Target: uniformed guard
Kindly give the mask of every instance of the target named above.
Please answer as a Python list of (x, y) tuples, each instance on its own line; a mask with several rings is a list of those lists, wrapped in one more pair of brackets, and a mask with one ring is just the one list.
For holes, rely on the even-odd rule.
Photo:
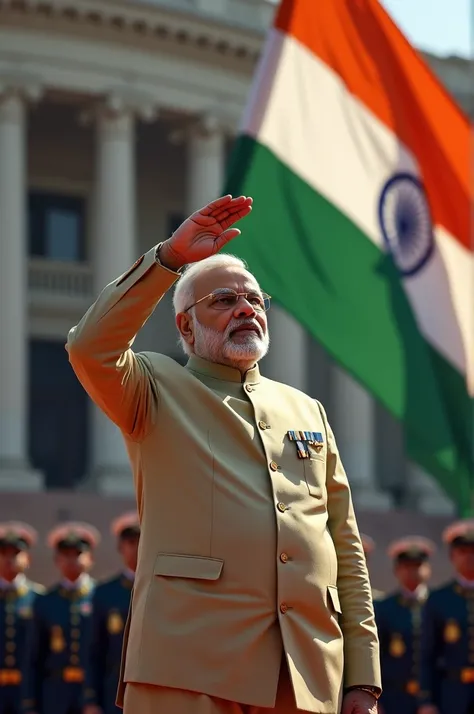
[(55, 552), (55, 563), (62, 576), (61, 581), (35, 602), (33, 635), (28, 646), (28, 669), (25, 710), (45, 714), (82, 714), (86, 658), (90, 629), (93, 593), (95, 584), (89, 574), (93, 561), (93, 551), (100, 539), (98, 531), (87, 523), (68, 522), (60, 525), (51, 531), (48, 537), (48, 544)]
[(416, 714), (418, 706), (418, 696), (420, 688), (420, 673), (419, 666), (422, 610), (428, 596), (427, 584), (431, 575), (430, 557), (437, 547), (432, 541), (418, 536), (411, 536), (393, 542), (388, 549), (388, 555), (393, 561), (394, 574), (400, 585), (399, 589), (391, 595), (374, 603), (380, 641), (383, 693), (380, 702), (383, 714)]
[(424, 611), (422, 631), (421, 670), (420, 714), (472, 714), (474, 710), (474, 519), (467, 519), (453, 523), (443, 532), (443, 541), (448, 545), (455, 576), (452, 581), (432, 592), (429, 597)]
[(30, 561), (29, 551), (37, 539), (36, 531), (25, 523), (12, 521), (0, 524), (0, 714), (19, 714), (21, 710), (22, 682), (24, 677), (27, 631), (32, 627), (32, 609), (35, 598), (45, 591), (43, 587), (26, 579), (25, 573)]
[(93, 602), (92, 631), (86, 676), (85, 703), (84, 714), (115, 714), (121, 710), (116, 707), (115, 702), (119, 677), (124, 626), (127, 618), (137, 562), (140, 530), (137, 512), (128, 512), (114, 520), (111, 525), (111, 532), (117, 539), (117, 547), (123, 561), (124, 569), (115, 577), (98, 585), (94, 593)]
[[(362, 533), (360, 535), (365, 556), (367, 562), (369, 562), (370, 556), (375, 549), (376, 545), (374, 540), (366, 534)], [(382, 591), (372, 588), (372, 594), (373, 600), (381, 599), (385, 595)]]

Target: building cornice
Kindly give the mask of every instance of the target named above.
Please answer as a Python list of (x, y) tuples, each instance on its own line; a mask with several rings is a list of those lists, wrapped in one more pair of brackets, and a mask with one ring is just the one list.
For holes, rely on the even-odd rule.
[[(260, 0), (255, 5), (256, 19), (251, 23), (252, 15), (247, 14), (248, 22), (239, 22), (238, 17), (234, 20), (224, 13), (200, 11), (197, 0), (157, 0), (153, 3), (149, 0), (0, 0), (0, 25), (4, 21), (21, 25), (39, 21), (52, 26), (62, 21), (72, 26), (78, 26), (115, 33), (117, 40), (126, 35), (128, 39), (134, 36), (139, 40), (145, 36), (150, 39), (173, 41), (182, 46), (189, 46), (207, 52), (254, 61), (259, 57), (265, 32), (270, 22), (274, 6), (267, 0)], [(232, 0), (237, 4), (249, 5), (248, 0)], [(216, 11), (222, 4), (219, 0), (215, 0)]]

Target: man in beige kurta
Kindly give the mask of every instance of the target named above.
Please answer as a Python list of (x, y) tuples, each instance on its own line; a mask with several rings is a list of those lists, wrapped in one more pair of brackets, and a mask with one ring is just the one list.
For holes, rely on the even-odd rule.
[[(141, 527), (140, 553), (129, 620), (125, 636), (119, 702), (128, 714), (258, 714), (266, 708), (282, 714), (304, 711), (331, 714), (364, 714), (375, 712), (380, 686), (379, 653), (368, 574), (346, 476), (322, 405), (298, 390), (262, 377), (257, 363), (269, 347), (266, 314), (269, 300), (240, 260), (216, 253), (239, 232), (233, 224), (252, 210), (252, 198), (224, 196), (189, 217), (169, 240), (146, 253), (123, 275), (106, 287), (67, 340), (71, 365), (90, 396), (120, 428), (126, 442), (134, 476)], [(164, 354), (132, 352), (133, 339), (166, 292), (175, 284), (176, 324), (189, 360), (185, 368)], [(194, 264), (181, 276), (183, 265)]]

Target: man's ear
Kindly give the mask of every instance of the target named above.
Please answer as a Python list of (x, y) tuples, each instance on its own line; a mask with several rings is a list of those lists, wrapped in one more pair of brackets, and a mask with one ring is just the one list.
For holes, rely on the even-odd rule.
[(178, 330), (183, 338), (189, 345), (193, 345), (195, 340), (194, 333), (192, 318), (188, 313), (179, 313), (176, 317), (176, 325)]

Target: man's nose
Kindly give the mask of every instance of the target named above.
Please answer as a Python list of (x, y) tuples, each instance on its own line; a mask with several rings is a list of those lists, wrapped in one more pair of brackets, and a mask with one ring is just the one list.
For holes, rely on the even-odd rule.
[(234, 316), (239, 318), (253, 316), (257, 313), (251, 303), (243, 296), (240, 296), (238, 303), (234, 311)]

